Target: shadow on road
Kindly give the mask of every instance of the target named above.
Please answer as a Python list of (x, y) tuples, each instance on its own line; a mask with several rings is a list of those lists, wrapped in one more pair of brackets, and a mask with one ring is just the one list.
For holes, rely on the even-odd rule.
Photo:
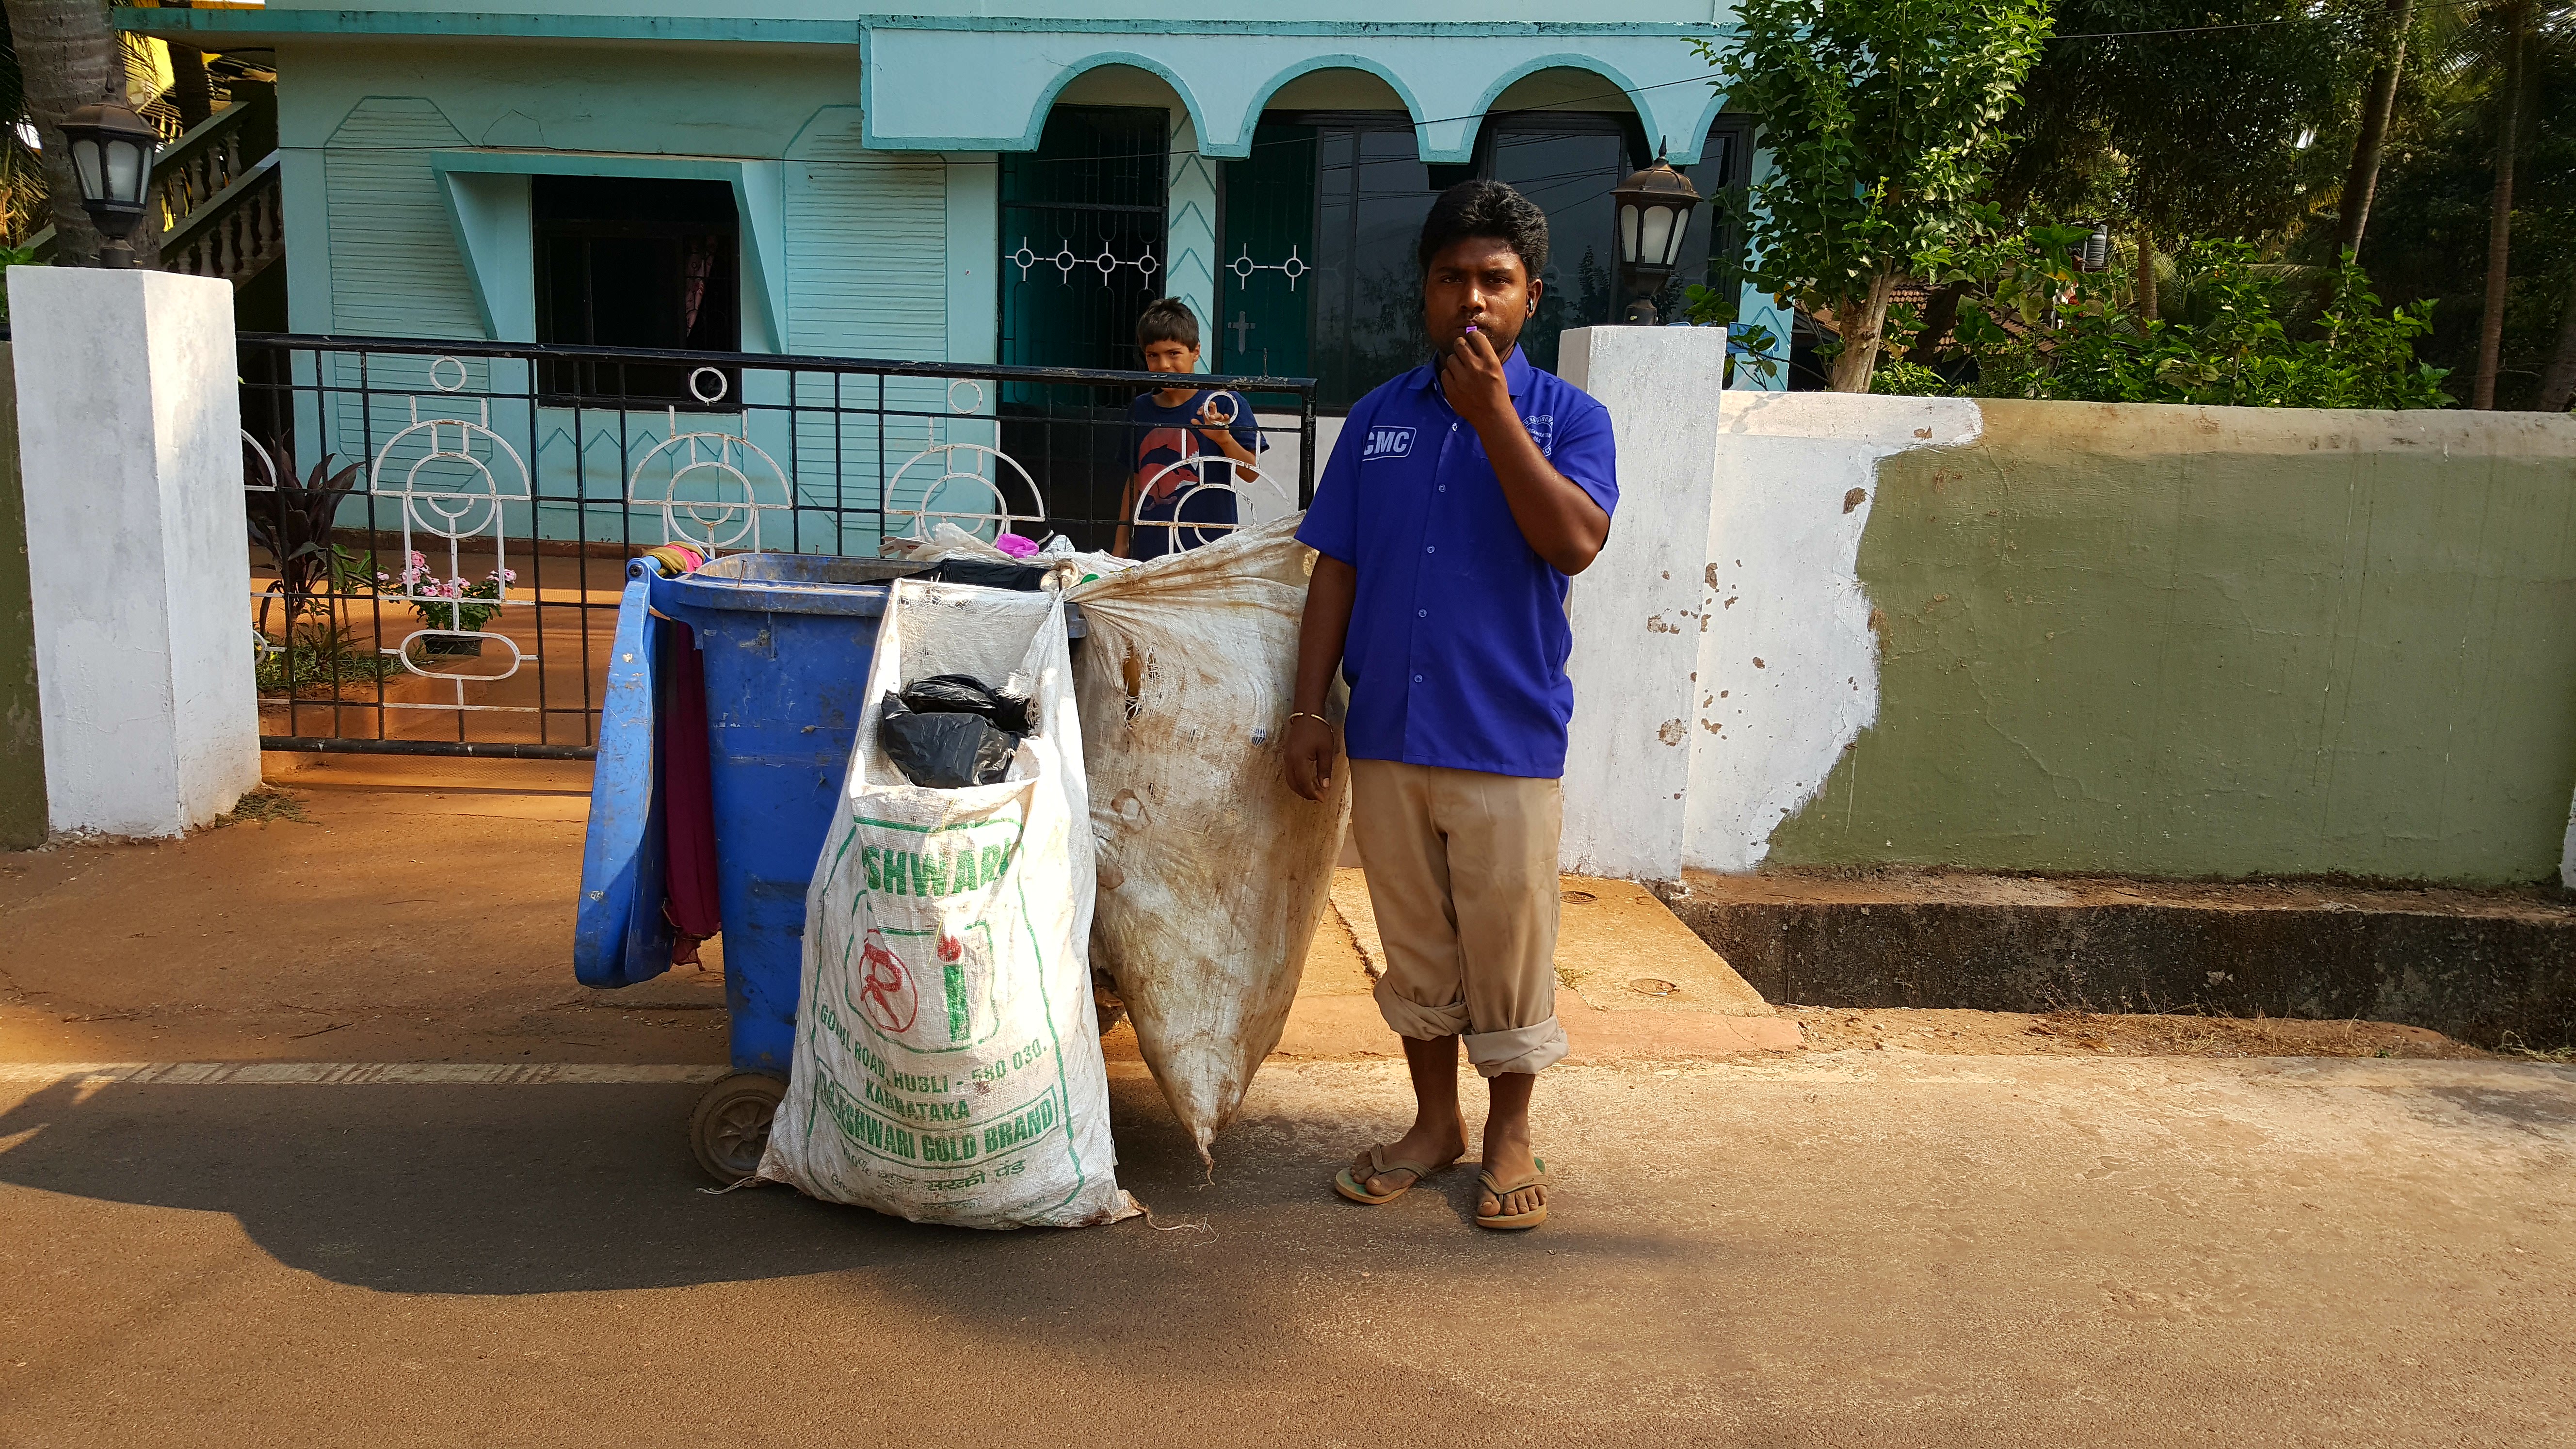
[[(1325, 1143), (1360, 1140), (1361, 1121), (1248, 1120), (1220, 1142), (1226, 1165), (1211, 1183), (1149, 1082), (1114, 1083), (1120, 1178), (1156, 1215), (1105, 1229), (995, 1233), (916, 1225), (860, 1209), (815, 1202), (778, 1185), (712, 1194), (688, 1154), (683, 1126), (699, 1087), (658, 1085), (360, 1086), (52, 1084), (0, 1115), (0, 1182), (99, 1200), (229, 1214), (277, 1262), (337, 1282), (386, 1292), (497, 1295), (671, 1287), (872, 1269), (939, 1299), (949, 1311), (1016, 1318), (1130, 1293), (1150, 1297), (1212, 1271), (1229, 1278), (1258, 1258), (1290, 1269), (1372, 1251), (1457, 1263), (1501, 1290), (1536, 1267), (1573, 1269), (1575, 1243), (1555, 1234), (1548, 1255), (1467, 1225), (1474, 1173), (1464, 1167), (1393, 1211), (1354, 1209), (1331, 1196)], [(1583, 1258), (1691, 1256), (1664, 1242), (1587, 1233)], [(1176, 1279), (1176, 1256), (1195, 1266)]]

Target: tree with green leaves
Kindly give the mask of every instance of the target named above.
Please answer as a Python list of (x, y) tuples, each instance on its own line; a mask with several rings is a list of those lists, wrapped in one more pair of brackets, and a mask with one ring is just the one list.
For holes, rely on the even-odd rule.
[[(2175, 253), (2174, 317), (2141, 323), (2117, 307), (2123, 277), (2082, 271), (2074, 258), (2089, 229), (2079, 226), (2011, 227), (1990, 207), (1971, 236), (1926, 253), (1925, 274), (1962, 292), (1953, 347), (1978, 363), (1975, 383), (1957, 390), (1929, 368), (1905, 360), (1880, 371), (1873, 390), (2092, 401), (2276, 407), (2433, 408), (2452, 401), (2440, 386), (2445, 373), (2416, 359), (2413, 343), (2432, 328), (2430, 301), (2384, 308), (2359, 267), (2348, 262), (2326, 277), (2259, 262), (2252, 246), (2240, 241), (2193, 242)], [(1899, 314), (1891, 328), (1901, 336), (1916, 319)]]
[[(2494, 407), (2564, 412), (2576, 398), (2576, 5), (2566, 0), (2532, 0), (2526, 11), (2507, 0), (2457, 8), (2422, 6), (2389, 135), (2364, 253), (2372, 274), (2392, 298), (2439, 300), (2435, 329), (2423, 348), (2427, 358), (2454, 371), (2474, 399), (2478, 383), (2492, 376)], [(2500, 197), (2498, 184), (2510, 171), (2511, 191)], [(2493, 264), (2499, 242), (2507, 265)]]
[(2144, 259), (2136, 271), (2134, 302), (2141, 319), (2160, 314), (2158, 257), (2192, 236), (2257, 240), (2279, 236), (2334, 193), (2340, 151), (2314, 142), (2341, 131), (2357, 113), (2383, 21), (2384, 0), (2328, 0), (2284, 16), (2279, 0), (2057, 0), (2055, 37), (2029, 75), (2021, 131), (1998, 193), (2008, 210), (2065, 219), (2085, 216), (2121, 224)]
[(1878, 358), (1890, 295), (1921, 254), (1962, 230), (2009, 138), (2005, 127), (2022, 80), (2050, 31), (2048, 0), (1741, 0), (1731, 41), (1699, 44), (1734, 107), (1759, 115), (1773, 171), (1753, 188), (1749, 273), (1758, 284), (1831, 316), (1841, 336), (1831, 375), (1835, 391), (1867, 391)]

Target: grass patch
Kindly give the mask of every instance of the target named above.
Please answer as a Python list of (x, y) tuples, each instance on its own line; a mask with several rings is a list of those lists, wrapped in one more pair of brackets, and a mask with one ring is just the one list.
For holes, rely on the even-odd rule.
[(336, 697), (350, 685), (373, 686), (402, 670), (400, 662), (327, 622), (307, 623), (296, 630), (292, 650), (282, 646), (263, 651), (255, 662), (256, 691), (263, 696)]
[(2564, 1045), (2552, 1048), (2537, 1048), (2527, 1045), (2517, 1033), (2507, 1031), (2494, 1049), (2498, 1055), (2533, 1062), (2562, 1065), (2576, 1065), (2576, 1045)]
[(310, 824), (302, 797), (288, 790), (263, 783), (241, 796), (232, 810), (209, 823), (207, 829), (217, 829), (248, 821), (265, 822), (281, 820)]

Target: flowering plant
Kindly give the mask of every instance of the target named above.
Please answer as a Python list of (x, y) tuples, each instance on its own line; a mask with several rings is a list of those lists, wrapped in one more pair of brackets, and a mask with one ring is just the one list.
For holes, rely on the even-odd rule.
[(431, 570), (424, 554), (414, 551), (399, 576), (378, 572), (379, 585), (399, 585), (399, 596), (410, 602), (425, 625), (433, 629), (470, 633), (479, 631), (495, 611), (506, 585), (515, 581), (515, 571), (500, 568), (471, 583), (457, 575), (441, 579)]

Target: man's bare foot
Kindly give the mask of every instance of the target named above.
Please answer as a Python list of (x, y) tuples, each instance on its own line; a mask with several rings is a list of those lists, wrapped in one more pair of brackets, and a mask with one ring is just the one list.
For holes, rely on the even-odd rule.
[[(1412, 1162), (1435, 1168), (1462, 1157), (1466, 1144), (1462, 1121), (1453, 1121), (1443, 1126), (1427, 1126), (1419, 1121), (1400, 1139), (1383, 1147), (1383, 1159), (1389, 1163)], [(1374, 1174), (1369, 1149), (1360, 1149), (1350, 1167), (1351, 1178), (1360, 1183), (1371, 1196), (1379, 1196), (1410, 1184), (1412, 1178), (1402, 1171)]]
[[(1535, 1176), (1541, 1171), (1528, 1137), (1525, 1118), (1517, 1129), (1488, 1122), (1482, 1145), (1482, 1170), (1498, 1183), (1516, 1183)], [(1499, 1198), (1490, 1190), (1480, 1191), (1477, 1212), (1480, 1217), (1516, 1216), (1538, 1210), (1546, 1201), (1545, 1185), (1534, 1184), (1510, 1192)]]

